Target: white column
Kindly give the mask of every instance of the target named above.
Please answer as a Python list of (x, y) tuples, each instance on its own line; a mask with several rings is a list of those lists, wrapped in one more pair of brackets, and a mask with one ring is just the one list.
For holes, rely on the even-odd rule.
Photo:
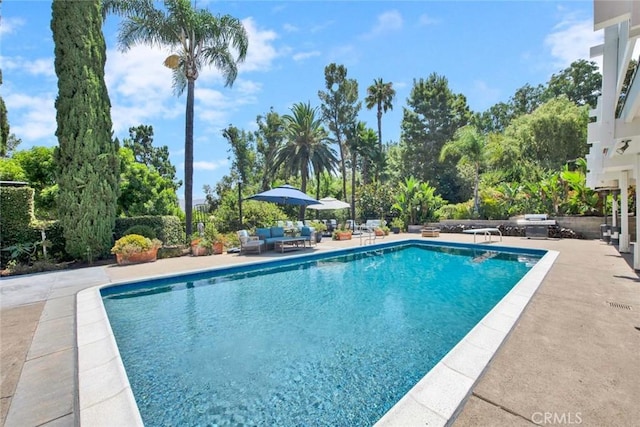
[(621, 191), (620, 200), (621, 204), (620, 215), (621, 231), (619, 241), (619, 251), (622, 253), (630, 253), (629, 236), (628, 209), (628, 171), (625, 170), (620, 172), (619, 185)]
[[(635, 244), (633, 257), (634, 261), (634, 270), (640, 270), (640, 248), (638, 244), (638, 232), (640, 229), (640, 203), (636, 203), (636, 223)], [(636, 155), (635, 162), (635, 168), (634, 173), (636, 184), (636, 201), (640, 200), (640, 185), (637, 184), (640, 183), (640, 155)]]

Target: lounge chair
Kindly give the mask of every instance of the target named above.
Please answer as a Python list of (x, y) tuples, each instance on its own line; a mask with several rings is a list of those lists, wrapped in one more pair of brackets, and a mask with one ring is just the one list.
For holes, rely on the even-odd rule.
[(316, 233), (314, 227), (304, 226), (300, 228), (300, 237), (305, 238), (305, 240), (309, 242), (310, 246), (314, 244), (317, 244)]
[(251, 251), (256, 252), (256, 250), (259, 255), (264, 245), (264, 240), (260, 240), (258, 236), (251, 236), (247, 230), (241, 230), (237, 232), (237, 234), (240, 241), (240, 254), (246, 253)]

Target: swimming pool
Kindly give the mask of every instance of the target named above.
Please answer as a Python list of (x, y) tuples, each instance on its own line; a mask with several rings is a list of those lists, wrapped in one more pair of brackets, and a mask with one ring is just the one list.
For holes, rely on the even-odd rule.
[[(225, 269), (238, 280), (191, 275), (180, 285), (171, 279), (105, 289), (105, 305), (124, 301), (138, 306), (132, 313), (150, 312), (153, 305), (165, 314), (167, 307), (178, 307), (181, 315), (151, 316), (147, 322), (163, 325), (172, 337), (186, 336), (189, 350), (181, 355), (172, 345), (168, 354), (159, 351), (159, 335), (147, 332), (132, 335), (130, 343), (143, 342), (151, 335), (152, 340), (137, 350), (145, 362), (155, 354), (163, 355), (158, 362), (146, 363), (148, 379), (138, 385), (137, 373), (128, 372), (146, 422), (146, 405), (158, 405), (158, 401), (178, 401), (178, 407), (170, 410), (172, 416), (184, 417), (191, 411), (217, 420), (226, 413), (245, 421), (258, 418), (246, 415), (258, 411), (266, 422), (281, 424), (291, 423), (276, 417), (286, 411), (294, 412), (296, 422), (323, 414), (332, 413), (339, 417), (324, 423), (371, 424), (382, 415), (461, 339), (518, 280), (488, 289), (482, 282), (483, 293), (478, 292), (479, 269), (494, 266), (499, 273), (496, 281), (502, 281), (505, 262), (523, 272), (530, 268), (531, 257), (541, 257), (545, 251), (521, 251), (510, 249), (512, 260), (496, 251), (470, 245), (448, 245), (446, 254), (438, 253), (435, 259), (424, 258), (401, 277), (397, 267), (409, 258), (406, 251), (417, 251), (423, 257), (437, 253), (422, 241), (411, 241), (398, 245), (379, 245), (373, 255), (358, 247), (345, 253), (356, 260), (327, 260), (319, 256), (305, 257), (309, 264), (301, 266), (301, 260), (269, 262), (271, 280), (264, 284), (251, 284), (245, 281), (257, 277), (244, 266)], [(472, 274), (462, 281), (463, 291), (472, 296), (463, 306), (463, 311), (486, 299), (483, 310), (469, 314), (455, 313), (460, 304), (452, 304), (450, 280), (461, 266), (450, 263), (445, 256), (460, 260)], [(283, 333), (272, 312), (274, 306), (286, 311), (302, 306), (304, 315), (314, 312), (316, 317), (300, 317), (300, 312), (294, 313), (293, 331)], [(219, 336), (217, 346), (228, 351), (212, 358), (211, 347), (202, 340), (212, 325), (220, 328), (233, 345), (225, 344)], [(430, 279), (450, 284), (438, 290), (433, 301), (426, 301), (419, 292)], [(440, 322), (435, 331), (426, 331), (415, 325), (408, 313), (420, 306), (418, 324)], [(278, 350), (272, 355), (244, 338), (252, 333)], [(177, 366), (190, 370), (199, 365), (206, 365), (205, 374), (195, 374), (186, 384)], [(250, 386), (240, 380), (241, 375), (229, 371), (234, 365), (240, 365), (253, 380), (261, 375), (264, 380), (252, 381)], [(532, 293), (532, 286), (527, 286), (513, 295), (516, 299), (510, 306), (524, 308), (523, 293)], [(381, 280), (370, 279), (360, 283), (356, 280), (369, 270), (381, 275)], [(142, 321), (137, 318), (123, 322), (136, 333)], [(116, 332), (127, 368), (128, 346)], [(301, 400), (298, 411), (278, 406), (294, 400)], [(374, 348), (363, 335), (377, 328)], [(344, 334), (329, 339), (323, 335), (329, 328)], [(338, 304), (338, 316), (330, 317), (326, 308)], [(221, 384), (203, 378), (220, 377), (223, 391), (210, 391)], [(463, 326), (458, 332), (441, 332), (453, 324)], [(311, 341), (311, 350), (299, 348), (299, 341)], [(425, 350), (416, 344), (435, 341), (439, 342)], [(365, 300), (375, 308), (357, 312)], [(330, 357), (318, 356), (326, 348), (333, 352)], [(227, 394), (241, 397), (237, 403), (230, 402)], [(372, 410), (368, 414), (356, 413), (361, 406)], [(267, 331), (257, 332), (257, 326), (267, 325)], [(284, 275), (294, 275), (295, 280), (280, 278)], [(434, 278), (438, 271), (446, 273), (439, 279)], [(265, 403), (258, 400), (265, 396), (272, 399)], [(336, 280), (344, 277), (349, 280), (341, 284)], [(492, 324), (492, 332), (503, 328)], [(484, 350), (486, 339), (477, 346)], [(438, 316), (433, 310), (445, 308)], [(244, 309), (257, 305), (264, 309)], [(222, 360), (217, 365), (206, 360)], [(500, 344), (493, 336), (491, 344)], [(294, 292), (280, 292), (293, 287)], [(158, 376), (168, 373), (168, 380)], [(383, 256), (377, 255), (382, 251), (390, 251)], [(377, 402), (372, 396), (383, 396)], [(370, 295), (372, 288), (380, 292)], [(116, 331), (118, 321), (112, 320)], [(236, 331), (228, 325), (237, 325)]]

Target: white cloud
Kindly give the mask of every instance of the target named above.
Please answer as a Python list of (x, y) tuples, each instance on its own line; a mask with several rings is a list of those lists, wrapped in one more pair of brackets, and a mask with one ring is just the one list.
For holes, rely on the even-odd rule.
[(17, 29), (23, 26), (26, 22), (21, 18), (8, 18), (2, 17), (0, 24), (0, 35), (3, 35), (15, 33)]
[(286, 22), (283, 26), (284, 31), (289, 32), (295, 32), (299, 31), (299, 28), (297, 26), (287, 23)]
[(4, 70), (17, 70), (35, 76), (55, 77), (54, 57), (31, 60), (20, 57), (7, 57), (1, 56), (0, 61)]
[(294, 57), (292, 57), (294, 61), (302, 61), (308, 59), (312, 57), (320, 56), (320, 51), (314, 50), (315, 51), (301, 52), (297, 53), (292, 56)]
[(396, 10), (391, 10), (378, 15), (376, 23), (370, 31), (362, 36), (364, 38), (371, 38), (375, 37), (394, 31), (401, 30), (403, 26), (403, 19), (401, 14)]
[(222, 160), (208, 161), (197, 161), (193, 163), (194, 170), (200, 170), (213, 171), (221, 168), (228, 167), (228, 162), (227, 158)]
[(589, 51), (591, 47), (602, 43), (602, 32), (593, 32), (592, 19), (579, 19), (571, 14), (567, 14), (563, 18), (554, 28), (552, 32), (545, 37), (544, 44), (550, 51), (550, 53), (554, 60), (552, 64), (554, 70), (562, 69), (567, 67), (573, 62), (579, 59), (591, 60)]
[(279, 55), (272, 43), (279, 37), (275, 31), (258, 29), (257, 25), (252, 17), (241, 20), (247, 32), (249, 45), (245, 61), (239, 65), (238, 69), (244, 72), (249, 71), (262, 71), (270, 69), (273, 61)]
[(163, 64), (164, 59), (168, 56), (168, 52), (157, 48), (153, 49), (143, 45), (138, 45), (123, 53), (111, 48), (107, 53), (107, 61), (105, 69), (105, 79), (112, 104), (112, 117), (114, 130), (116, 134), (138, 124), (147, 122), (154, 118), (172, 119), (184, 113), (184, 97), (178, 98), (174, 96), (172, 88), (172, 74), (170, 69), (166, 68)]
[(309, 31), (312, 33), (315, 33), (320, 32), (332, 26), (335, 22), (334, 20), (329, 20), (311, 27)]
[(426, 14), (421, 14), (418, 20), (418, 25), (422, 26), (426, 26), (438, 24), (439, 22), (440, 21)]
[(55, 94), (46, 94), (39, 96), (33, 96), (22, 94), (10, 94), (3, 96), (9, 112), (9, 121), (11, 126), (10, 131), (27, 144), (38, 143), (43, 143), (43, 140), (52, 145), (56, 143), (55, 132), (57, 127), (55, 105)]

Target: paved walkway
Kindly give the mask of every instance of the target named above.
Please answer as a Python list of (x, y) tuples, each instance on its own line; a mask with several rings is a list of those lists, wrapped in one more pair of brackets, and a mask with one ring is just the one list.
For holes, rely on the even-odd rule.
[[(532, 240), (505, 237), (503, 245), (553, 249), (560, 252), (558, 259), (509, 337), (478, 382), (455, 423), (460, 426), (494, 425), (517, 426), (563, 424), (636, 426), (640, 415), (637, 399), (640, 394), (640, 370), (637, 366), (640, 347), (640, 280), (629, 264), (629, 257), (620, 256), (614, 248), (598, 241), (556, 240)], [(78, 291), (98, 284), (284, 256), (273, 252), (253, 256), (223, 255), (204, 257), (184, 257), (125, 267), (111, 266), (47, 273), (0, 280), (1, 420), (5, 426), (73, 426), (77, 421), (75, 318), (75, 296)], [(336, 242), (324, 239), (313, 251), (318, 251), (358, 245), (360, 240), (354, 236), (354, 240)], [(439, 240), (471, 242), (471, 236), (443, 234)], [(417, 235), (388, 236), (385, 241)]]

